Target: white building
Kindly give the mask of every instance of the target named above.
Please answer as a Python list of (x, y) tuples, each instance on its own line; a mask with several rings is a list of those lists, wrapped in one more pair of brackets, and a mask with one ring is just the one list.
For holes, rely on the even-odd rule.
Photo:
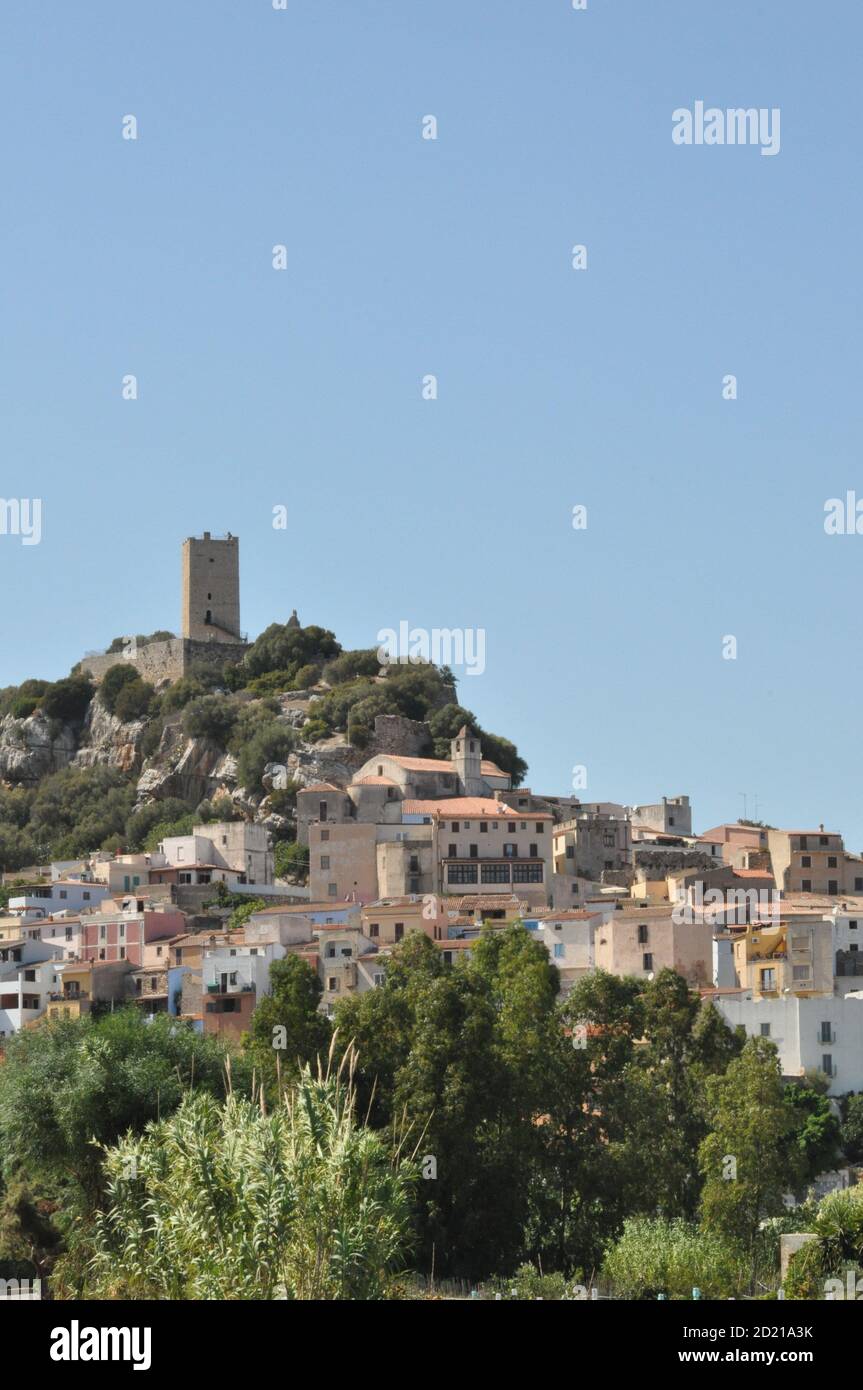
[(108, 896), (108, 889), (104, 886), (80, 880), (65, 879), (30, 888), (24, 893), (9, 899), (8, 907), (10, 912), (17, 915), (23, 913), (45, 917), (49, 917), (62, 911), (79, 912), (83, 909), (93, 909)]
[(36, 1020), (45, 1010), (50, 995), (59, 990), (59, 978), (56, 972), (56, 965), (63, 955), (62, 949), (41, 943), (19, 940), (0, 943), (0, 1040), (18, 1032), (25, 1024)]
[(863, 1089), (863, 990), (843, 996), (785, 996), (755, 998), (749, 989), (733, 993), (721, 993), (711, 997), (716, 1007), (732, 1028), (742, 1023), (748, 1036), (765, 1036), (777, 1045), (783, 1076), (800, 1077), (811, 1071), (823, 1072), (830, 1080), (829, 1094), (835, 1096)]
[(550, 914), (538, 918), (533, 929), (536, 939), (546, 947), (551, 961), (560, 971), (560, 995), (565, 998), (576, 981), (595, 968), (594, 940), (596, 928), (602, 925), (603, 913), (576, 910)]

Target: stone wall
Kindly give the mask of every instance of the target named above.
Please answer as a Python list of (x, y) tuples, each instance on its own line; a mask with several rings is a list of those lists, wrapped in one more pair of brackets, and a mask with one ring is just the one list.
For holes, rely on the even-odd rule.
[(380, 715), (375, 718), (373, 738), (366, 752), (367, 759), (377, 753), (387, 753), (398, 756), (434, 756), (431, 737), (428, 724), (398, 715)]
[(249, 644), (201, 641), (184, 638), (175, 638), (138, 647), (136, 655), (127, 657), (122, 652), (83, 657), (79, 663), (82, 671), (89, 671), (97, 683), (112, 666), (128, 661), (134, 666), (143, 679), (155, 684), (165, 680), (176, 681), (188, 673), (191, 667), (197, 664), (206, 664), (221, 668), (228, 660), (239, 660), (248, 649)]

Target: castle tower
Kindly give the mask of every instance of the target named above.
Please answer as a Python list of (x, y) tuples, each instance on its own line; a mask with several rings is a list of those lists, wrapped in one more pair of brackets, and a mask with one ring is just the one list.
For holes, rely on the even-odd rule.
[(476, 735), (463, 726), (451, 743), (451, 760), (459, 783), (460, 793), (464, 796), (479, 796), (485, 793), (486, 787), (481, 774), (481, 764), (482, 758), (480, 742)]
[(196, 640), (229, 643), (241, 641), (239, 594), (239, 562), (238, 539), (229, 533), (225, 539), (213, 539), (208, 531), (200, 538), (187, 538), (182, 546), (182, 637)]

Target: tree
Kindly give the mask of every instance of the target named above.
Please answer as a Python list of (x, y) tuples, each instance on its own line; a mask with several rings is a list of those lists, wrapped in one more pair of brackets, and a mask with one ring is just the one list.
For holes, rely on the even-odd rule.
[(115, 717), (123, 723), (126, 723), (146, 717), (150, 710), (154, 695), (154, 688), (150, 683), (138, 679), (133, 681), (127, 681), (118, 692), (114, 701), (113, 710)]
[(410, 1237), (410, 1197), (416, 1170), (406, 1158), (394, 1159), (380, 1137), (357, 1123), (349, 1063), (346, 1072), (317, 1076), (304, 1068), (293, 1092), (285, 1093), (270, 1114), (261, 1105), (231, 1094), (223, 1105), (207, 1095), (189, 1096), (172, 1118), (149, 1125), (144, 1139), (126, 1139), (107, 1152), (108, 1206), (98, 1223), (93, 1260), (95, 1295), (103, 1297), (178, 1299), (375, 1299), (383, 1297)]
[(41, 709), (48, 718), (58, 720), (64, 723), (77, 723), (83, 720), (94, 692), (94, 687), (91, 681), (82, 675), (74, 675), (56, 682), (44, 694), (41, 701)]
[(260, 726), (247, 743), (240, 748), (237, 764), (238, 783), (251, 793), (260, 793), (264, 791), (262, 776), (268, 763), (283, 763), (296, 745), (296, 733), (287, 725), (272, 719)]
[(233, 703), (224, 697), (216, 695), (206, 695), (190, 701), (185, 707), (183, 718), (183, 729), (188, 737), (206, 739), (222, 747), (226, 747), (236, 721), (236, 709)]
[(844, 1101), (841, 1131), (841, 1142), (846, 1156), (851, 1162), (860, 1163), (863, 1159), (863, 1093), (849, 1094)]
[(732, 1061), (724, 1075), (706, 1079), (707, 1112), (711, 1131), (699, 1148), (699, 1162), (704, 1180), (701, 1201), (701, 1217), (706, 1231), (716, 1232), (735, 1243), (747, 1260), (753, 1292), (757, 1264), (759, 1226), (763, 1218), (779, 1214), (784, 1210), (783, 1194), (794, 1187), (799, 1171), (796, 1157), (790, 1156), (788, 1138), (794, 1127), (794, 1117), (785, 1097), (776, 1045), (761, 1037), (748, 1039), (738, 1059)]
[(140, 680), (136, 667), (131, 662), (120, 662), (106, 670), (99, 688), (99, 699), (109, 713), (114, 713), (117, 700), (124, 686)]
[(325, 1058), (332, 1038), (331, 1024), (318, 1008), (323, 989), (316, 969), (300, 956), (290, 955), (273, 962), (270, 968), (271, 993), (261, 998), (252, 1016), (249, 1039), (249, 1050), (257, 1066), (271, 1084), (276, 1075), (277, 1061), (283, 1080), (296, 1074), (303, 1064), (316, 1062), (319, 1057)]
[[(96, 1021), (89, 1016), (49, 1023), (18, 1033), (7, 1042), (4, 1063), (0, 1068), (0, 1155), (7, 1174), (22, 1169), (29, 1175), (59, 1187), (71, 1185), (70, 1207), (90, 1213), (97, 1206), (103, 1191), (102, 1155), (94, 1141), (111, 1144), (129, 1129), (139, 1134), (148, 1121), (171, 1112), (192, 1085), (224, 1096), (226, 1048), (218, 1039), (199, 1035), (165, 1014), (148, 1021), (135, 1008), (121, 1009)], [(234, 1086), (248, 1087), (250, 1070), (238, 1057), (233, 1066)]]
[(293, 677), (300, 668), (308, 664), (317, 665), (338, 655), (342, 649), (331, 631), (315, 626), (298, 627), (287, 624), (273, 623), (258, 637), (245, 655), (244, 663), (248, 677), (258, 677), (272, 671), (289, 671)]

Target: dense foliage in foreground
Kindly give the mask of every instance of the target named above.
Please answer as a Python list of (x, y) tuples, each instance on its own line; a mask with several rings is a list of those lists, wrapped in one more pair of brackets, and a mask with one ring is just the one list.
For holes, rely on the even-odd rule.
[[(317, 1011), (321, 988), (313, 969), (297, 955), (277, 964), (271, 996), (261, 1001), (248, 1036), (233, 1050), (166, 1017), (147, 1024), (133, 1009), (94, 1020), (44, 1024), (9, 1041), (0, 1074), (0, 1149), (6, 1193), (0, 1205), (0, 1260), (50, 1269), (63, 1247), (58, 1268), (68, 1290), (136, 1288), (148, 1260), (146, 1230), (133, 1217), (136, 1202), (168, 1214), (170, 1186), (192, 1180), (179, 1159), (187, 1138), (199, 1135), (216, 1196), (221, 1153), (246, 1156), (256, 1183), (267, 1180), (260, 1163), (269, 1129), (258, 1122), (263, 1102), (274, 1125), (294, 1124), (321, 1056), (352, 1071), (350, 1133), (396, 1171), (407, 1154), (415, 1157), (418, 1176), (398, 1189), (398, 1239), (381, 1267), (404, 1261), (421, 1274), (475, 1279), (509, 1275), (525, 1264), (588, 1281), (599, 1273), (635, 1296), (649, 1296), (659, 1280), (671, 1294), (687, 1283), (726, 1284), (745, 1294), (775, 1280), (779, 1225), (804, 1219), (784, 1212), (784, 1194), (803, 1193), (814, 1174), (835, 1165), (844, 1139), (856, 1142), (856, 1107), (848, 1107), (843, 1131), (818, 1085), (784, 1084), (773, 1044), (730, 1032), (718, 1013), (668, 970), (649, 983), (597, 973), (581, 979), (563, 1004), (557, 1000), (558, 973), (530, 932), (518, 925), (480, 937), (468, 960), (450, 966), (426, 936), (412, 934), (391, 953), (382, 987), (342, 1002), (333, 1025)], [(176, 1248), (164, 1278), (192, 1295), (222, 1273), (204, 1268), (200, 1231), (173, 1231)], [(256, 1229), (256, 1216), (225, 1174), (223, 1201), (244, 1229)], [(342, 1178), (311, 1168), (308, 1181), (323, 1184), (318, 1212), (331, 1205)], [(123, 1165), (137, 1154), (150, 1165), (124, 1186)], [(134, 1238), (134, 1249), (121, 1244), (113, 1212)], [(225, 1247), (225, 1259), (235, 1272), (246, 1253)], [(304, 1280), (281, 1277), (282, 1288), (303, 1290)], [(270, 1180), (281, 1189), (283, 1168), (276, 1165)]]

